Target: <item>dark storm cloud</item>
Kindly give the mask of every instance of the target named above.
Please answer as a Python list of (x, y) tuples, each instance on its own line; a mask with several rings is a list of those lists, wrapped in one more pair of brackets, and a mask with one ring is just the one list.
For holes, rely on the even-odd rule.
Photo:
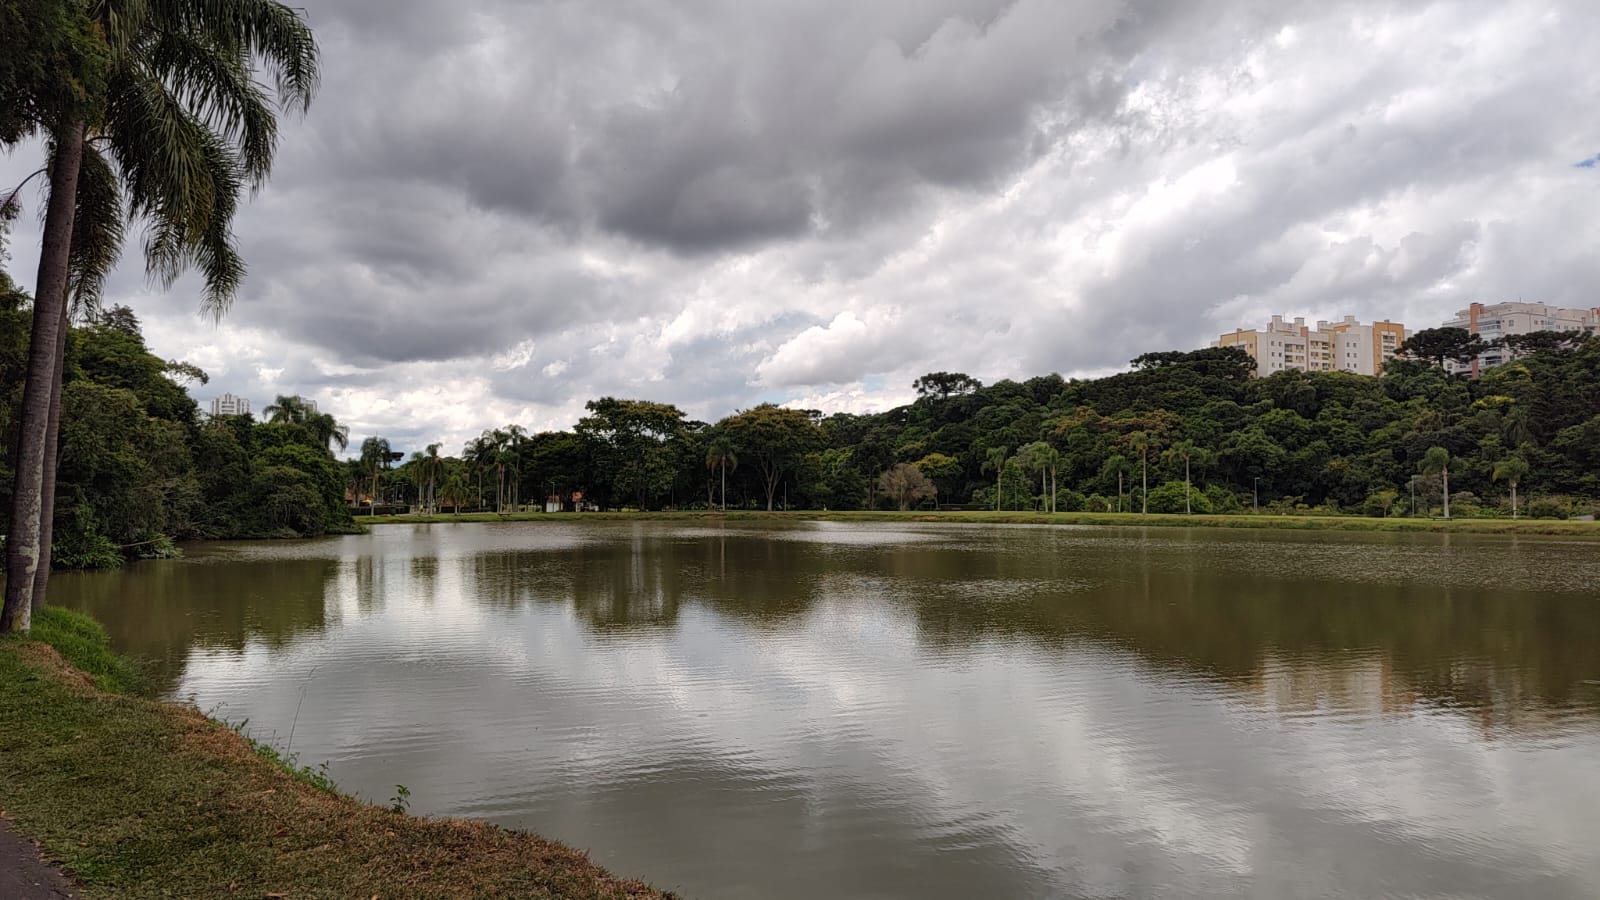
[(686, 253), (740, 247), (878, 219), (916, 201), (923, 187), (985, 189), (1048, 149), (1041, 113), (1085, 102), (1091, 112), (1113, 108), (1116, 86), (1103, 80), (1093, 92), (1075, 85), (1103, 57), (1092, 41), (1113, 25), (1125, 32), (1165, 19), (1176, 7), (1140, 8), (1112, 2), (1065, 4), (1034, 2), (686, 4), (666, 8), (641, 4), (480, 4), (475, 15), (443, 16), (438, 4), (333, 3), (313, 16), (337, 24), (328, 35), (347, 56), (330, 55), (330, 83), (346, 81), (349, 101), (332, 110), (325, 95), (312, 117), (319, 165), (343, 178), (403, 178), (464, 189), (475, 203), (571, 227), (591, 227)]

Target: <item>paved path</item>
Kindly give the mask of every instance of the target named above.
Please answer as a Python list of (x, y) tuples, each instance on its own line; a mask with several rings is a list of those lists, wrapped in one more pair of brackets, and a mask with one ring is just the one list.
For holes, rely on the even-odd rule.
[(0, 817), (0, 898), (7, 900), (59, 900), (78, 896), (68, 879), (58, 870), (43, 861), (38, 850), (30, 840), (16, 833), (8, 820)]

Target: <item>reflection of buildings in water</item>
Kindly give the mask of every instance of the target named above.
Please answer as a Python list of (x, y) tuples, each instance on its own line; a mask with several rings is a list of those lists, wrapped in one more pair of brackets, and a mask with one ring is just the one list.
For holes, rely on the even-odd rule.
[(1592, 715), (1593, 711), (1553, 704), (1535, 693), (1520, 674), (1480, 660), (1457, 659), (1441, 672), (1404, 670), (1388, 654), (1370, 654), (1343, 659), (1283, 657), (1268, 653), (1254, 674), (1238, 684), (1268, 712), (1291, 715), (1330, 710), (1376, 715), (1413, 714), (1423, 708), (1448, 709), (1477, 725), (1484, 733), (1537, 730), (1568, 723), (1575, 714)]
[(1299, 713), (1330, 709), (1376, 714), (1407, 713), (1418, 703), (1417, 693), (1397, 679), (1391, 661), (1386, 656), (1364, 656), (1338, 662), (1322, 659), (1284, 657), (1268, 652), (1255, 674), (1239, 683), (1243, 689), (1269, 711), (1277, 713)]

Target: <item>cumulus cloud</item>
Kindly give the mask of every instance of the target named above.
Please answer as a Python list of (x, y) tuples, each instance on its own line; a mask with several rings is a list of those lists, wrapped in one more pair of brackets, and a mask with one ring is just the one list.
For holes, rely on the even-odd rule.
[[(1387, 2), (1380, 0), (888, 0), (714, 0), (690, 4), (329, 0), (307, 11), (325, 48), (325, 87), (305, 120), (287, 122), (274, 181), (240, 215), (237, 229), (252, 272), (233, 312), (218, 326), (198, 319), (195, 284), (151, 292), (132, 253), (111, 282), (112, 299), (134, 305), (160, 355), (196, 359), (216, 376), (201, 395), (230, 390), (265, 405), (277, 391), (310, 394), (364, 433), (452, 446), (491, 424), (568, 427), (589, 398), (609, 393), (664, 399), (705, 420), (767, 400), (854, 411), (893, 403), (923, 371), (953, 369), (993, 378), (1106, 372), (1145, 350), (1192, 347), (1273, 312), (1327, 318), (1351, 314), (1432, 326), (1472, 300), (1529, 299), (1591, 307), (1596, 280), (1592, 106), (1600, 72), (1582, 38), (1600, 28), (1600, 8), (1582, 0)], [(13, 237), (11, 271), (31, 283), (38, 225), (26, 216)], [(16, 181), (37, 166), (37, 146), (0, 160), (0, 182)]]

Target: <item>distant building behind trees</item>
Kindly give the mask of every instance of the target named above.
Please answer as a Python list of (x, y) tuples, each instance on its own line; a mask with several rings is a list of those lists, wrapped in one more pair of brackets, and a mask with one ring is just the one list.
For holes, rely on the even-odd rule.
[(1574, 332), (1585, 336), (1600, 333), (1600, 309), (1580, 309), (1556, 307), (1544, 304), (1517, 301), (1492, 304), (1472, 303), (1467, 309), (1458, 311), (1453, 319), (1444, 323), (1441, 327), (1462, 329), (1483, 339), (1484, 349), (1478, 357), (1463, 363), (1448, 361), (1445, 368), (1454, 374), (1470, 373), (1474, 378), (1484, 369), (1509, 361), (1521, 354), (1516, 341), (1507, 342), (1506, 338), (1543, 332)]
[(214, 398), (211, 402), (211, 415), (215, 417), (238, 415), (245, 415), (251, 413), (251, 404), (247, 398), (237, 397), (229, 393), (225, 393), (220, 397)]
[(1256, 375), (1265, 376), (1284, 371), (1332, 372), (1338, 371), (1369, 375), (1381, 375), (1386, 362), (1393, 358), (1406, 337), (1405, 326), (1387, 320), (1363, 325), (1352, 315), (1339, 322), (1318, 321), (1312, 329), (1301, 316), (1289, 322), (1276, 314), (1264, 329), (1239, 329), (1221, 336), (1210, 346), (1239, 348), (1256, 361)]

